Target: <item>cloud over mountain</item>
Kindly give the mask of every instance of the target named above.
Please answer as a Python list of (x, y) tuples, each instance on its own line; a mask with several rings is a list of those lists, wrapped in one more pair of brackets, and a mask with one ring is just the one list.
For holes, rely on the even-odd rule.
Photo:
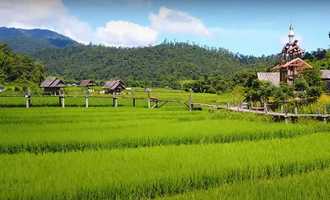
[(148, 27), (145, 27), (131, 22), (125, 21), (110, 21), (103, 27), (99, 27), (96, 32), (96, 36), (102, 44), (113, 46), (121, 46), (125, 47), (140, 46), (152, 45), (156, 43), (158, 33), (154, 30)]
[(161, 32), (177, 33), (190, 34), (201, 36), (209, 36), (210, 34), (209, 30), (208, 29), (203, 23), (201, 20), (186, 13), (181, 11), (175, 10), (170, 9), (166, 7), (161, 7), (158, 13), (156, 14), (152, 13), (149, 17), (151, 24), (152, 28)]
[(0, 26), (29, 29), (36, 28), (40, 28), (52, 30), (69, 37), (81, 43), (86, 44), (90, 42), (110, 46), (122, 46), (126, 47), (147, 46), (156, 44), (158, 40), (158, 36), (162, 33), (166, 33), (185, 34), (201, 36), (209, 36), (210, 32), (201, 20), (184, 12), (170, 9), (166, 7), (160, 7), (158, 14), (152, 13), (149, 16), (149, 25), (143, 26), (129, 21), (119, 20), (111, 20), (98, 27), (93, 28), (87, 23), (81, 20), (77, 17), (71, 14), (64, 4), (63, 0), (11, 0), (0, 0)]

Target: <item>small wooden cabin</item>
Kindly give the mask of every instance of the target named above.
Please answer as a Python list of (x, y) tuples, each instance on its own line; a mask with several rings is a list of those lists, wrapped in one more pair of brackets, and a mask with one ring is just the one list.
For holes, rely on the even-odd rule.
[(325, 87), (328, 93), (330, 90), (330, 70), (320, 70), (321, 74), (321, 80), (325, 83)]
[(81, 87), (85, 87), (89, 88), (95, 86), (95, 82), (92, 80), (81, 80), (79, 86)]
[(43, 89), (44, 93), (44, 94), (51, 95), (59, 95), (60, 93), (61, 88), (65, 87), (64, 86), (64, 81), (55, 77), (51, 77), (53, 78), (48, 78), (41, 83), (40, 87)]
[(106, 94), (110, 94), (119, 93), (126, 89), (125, 83), (121, 80), (112, 80), (110, 81), (106, 81), (103, 87)]
[(273, 68), (272, 70), (275, 71), (279, 71), (280, 73), (280, 82), (284, 83), (293, 84), (294, 81), (300, 73), (307, 69), (312, 69), (313, 67), (306, 62), (300, 58), (296, 58), (292, 60), (283, 64), (278, 65)]

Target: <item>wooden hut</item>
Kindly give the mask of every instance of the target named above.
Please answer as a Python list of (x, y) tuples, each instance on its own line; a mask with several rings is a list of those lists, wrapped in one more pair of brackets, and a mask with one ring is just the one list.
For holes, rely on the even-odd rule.
[(313, 67), (306, 62), (300, 58), (296, 58), (292, 60), (283, 64), (278, 65), (273, 68), (272, 70), (275, 71), (279, 71), (280, 73), (280, 82), (284, 83), (293, 84), (294, 81), (300, 73), (307, 69), (312, 69)]
[(81, 87), (85, 87), (89, 88), (95, 86), (95, 82), (92, 80), (81, 80), (79, 86)]
[(320, 70), (321, 76), (321, 80), (325, 83), (325, 87), (328, 93), (330, 90), (330, 70)]
[(65, 87), (64, 86), (64, 81), (55, 77), (51, 77), (53, 78), (48, 78), (41, 83), (40, 87), (43, 89), (44, 93), (44, 94), (53, 95), (59, 95), (60, 93), (61, 88)]
[(110, 94), (119, 93), (124, 90), (125, 90), (126, 87), (124, 82), (120, 80), (113, 80), (109, 81), (106, 81), (103, 87), (105, 91), (106, 94)]

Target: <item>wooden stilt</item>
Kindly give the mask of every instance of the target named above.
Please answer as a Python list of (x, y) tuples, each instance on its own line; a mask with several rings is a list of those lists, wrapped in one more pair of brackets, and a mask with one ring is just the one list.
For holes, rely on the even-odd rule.
[(147, 99), (148, 109), (151, 109), (151, 89), (149, 88), (146, 89), (147, 95)]
[(88, 98), (90, 97), (86, 96), (85, 97), (85, 107), (88, 108), (89, 106), (89, 99)]
[(31, 93), (29, 88), (28, 88), (25, 94), (26, 102), (25, 101), (26, 107), (26, 108), (30, 108), (31, 104)]
[(64, 108), (65, 108), (65, 100), (64, 95), (62, 96), (60, 96), (61, 107)]
[(31, 96), (29, 95), (27, 95), (25, 96), (26, 100), (26, 108), (30, 108), (31, 104)]
[(113, 98), (112, 96), (113, 102), (112, 103), (113, 107), (118, 107), (118, 99), (115, 92), (114, 94), (113, 92)]

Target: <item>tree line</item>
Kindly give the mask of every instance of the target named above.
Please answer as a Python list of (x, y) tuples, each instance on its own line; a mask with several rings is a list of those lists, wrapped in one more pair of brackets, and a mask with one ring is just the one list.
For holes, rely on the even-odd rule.
[(0, 84), (7, 84), (16, 85), (16, 90), (23, 90), (23, 87), (31, 87), (38, 88), (40, 83), (45, 77), (45, 70), (43, 65), (35, 60), (25, 55), (21, 54), (14, 53), (6, 44), (0, 44)]

